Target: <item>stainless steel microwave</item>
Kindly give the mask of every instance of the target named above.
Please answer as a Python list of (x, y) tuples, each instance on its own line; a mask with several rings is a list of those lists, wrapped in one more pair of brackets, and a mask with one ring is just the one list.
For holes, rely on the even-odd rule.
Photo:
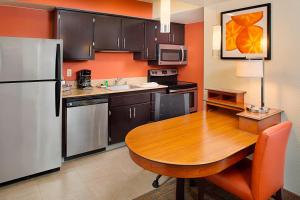
[(158, 47), (157, 56), (157, 60), (155, 60), (149, 61), (149, 64), (152, 65), (186, 65), (187, 63), (187, 50), (184, 46), (180, 45), (162, 44), (158, 44), (157, 49)]

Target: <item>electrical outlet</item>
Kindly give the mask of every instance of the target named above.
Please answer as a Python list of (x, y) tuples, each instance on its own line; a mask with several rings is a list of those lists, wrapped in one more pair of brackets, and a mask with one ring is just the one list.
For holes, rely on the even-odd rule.
[(67, 69), (67, 77), (71, 77), (72, 75), (72, 69)]

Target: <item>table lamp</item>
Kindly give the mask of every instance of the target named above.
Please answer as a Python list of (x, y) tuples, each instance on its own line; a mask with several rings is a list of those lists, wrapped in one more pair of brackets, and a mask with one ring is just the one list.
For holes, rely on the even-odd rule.
[(247, 106), (247, 110), (251, 112), (262, 113), (267, 113), (269, 110), (269, 108), (266, 108), (264, 104), (264, 59), (249, 59), (247, 60), (238, 62), (236, 70), (236, 76), (240, 77), (255, 78), (260, 78), (261, 80), (261, 103), (260, 107), (259, 107), (252, 105)]

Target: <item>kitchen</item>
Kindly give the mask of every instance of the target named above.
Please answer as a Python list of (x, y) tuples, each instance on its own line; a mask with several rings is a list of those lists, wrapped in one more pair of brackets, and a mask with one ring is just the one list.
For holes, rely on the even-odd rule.
[[(67, 2), (55, 5), (38, 5), (42, 2), (20, 2), (16, 4), (1, 6), (1, 17), (9, 17), (9, 21), (3, 21), (5, 29), (1, 29), (1, 35), (6, 36), (34, 38), (58, 38), (57, 44), (45, 45), (34, 39), (23, 39), (39, 50), (40, 47), (51, 48), (51, 58), (40, 57), (40, 63), (49, 62), (49, 71), (47, 77), (36, 75), (32, 77), (8, 76), (4, 73), (1, 82), (5, 84), (28, 82), (58, 81), (61, 77), (66, 82), (62, 87), (61, 102), (59, 101), (58, 84), (44, 91), (54, 92), (55, 99), (45, 93), (37, 102), (44, 101), (50, 107), (56, 106), (51, 112), (55, 111), (54, 116), (61, 116), (61, 122), (56, 122), (57, 126), (61, 126), (62, 138), (54, 139), (55, 147), (56, 151), (51, 153), (51, 155), (41, 154), (41, 156), (58, 156), (60, 147), (62, 157), (66, 161), (92, 153), (104, 152), (124, 146), (125, 137), (128, 131), (140, 125), (153, 121), (153, 102), (152, 93), (190, 93), (191, 113), (201, 109), (202, 82), (197, 75), (191, 75), (187, 69), (197, 69), (203, 63), (193, 56), (198, 51), (190, 52), (186, 49), (193, 45), (192, 38), (188, 40), (191, 44), (185, 44), (186, 37), (202, 31), (200, 23), (191, 24), (189, 32), (183, 23), (172, 23), (170, 34), (160, 34), (159, 21), (149, 19), (152, 14), (152, 4), (132, 0), (128, 9), (122, 10), (124, 3), (114, 2), (106, 8), (97, 5), (97, 9), (69, 6)], [(31, 172), (26, 169), (23, 173), (16, 175), (22, 167), (13, 170), (11, 176), (5, 175), (1, 182), (8, 183), (30, 175), (50, 170), (50, 171), (59, 169), (61, 165), (60, 159), (56, 159), (50, 166), (33, 167)], [(11, 46), (15, 45), (13, 50), (7, 50), (7, 55), (13, 55), (12, 51), (17, 49), (20, 45), (9, 40), (9, 38), (2, 41), (4, 45)], [(11, 56), (7, 56), (4, 60), (7, 65), (16, 67), (21, 63), (15, 63)], [(40, 89), (32, 91), (28, 87), (28, 95), (39, 93)], [(27, 143), (24, 147), (20, 144), (18, 152), (30, 145), (36, 145), (32, 143)], [(37, 54), (27, 56), (29, 61), (36, 60)], [(25, 45), (19, 48), (29, 52), (33, 51)], [(33, 146), (29, 153), (36, 151), (39, 147)], [(61, 76), (57, 69), (63, 64)], [(112, 12), (109, 6), (113, 6), (116, 11)], [(6, 158), (15, 163), (17, 155), (14, 159)], [(48, 98), (56, 100), (47, 102)], [(136, 8), (143, 8), (142, 12)], [(197, 36), (197, 40), (201, 41), (201, 38)], [(189, 82), (176, 82), (181, 80)], [(13, 26), (17, 23), (20, 27)], [(55, 117), (55, 122), (60, 117)], [(84, 27), (85, 31), (79, 31)], [(197, 44), (194, 48), (200, 48)], [(40, 67), (39, 63), (34, 67)], [(103, 89), (103, 85), (109, 86)], [(157, 82), (158, 84), (146, 82)], [(26, 60), (23, 66), (26, 67)], [(194, 63), (190, 67), (189, 63)], [(16, 107), (17, 111), (21, 107)]]
[(1, 0), (0, 8), (0, 200), (96, 200), (195, 199), (294, 199), (299, 200), (300, 186), (299, 93), (299, 26), (291, 26), (298, 23), (300, 4), (299, 0), (256, 0), (250, 1), (228, 0), (43, 0)]

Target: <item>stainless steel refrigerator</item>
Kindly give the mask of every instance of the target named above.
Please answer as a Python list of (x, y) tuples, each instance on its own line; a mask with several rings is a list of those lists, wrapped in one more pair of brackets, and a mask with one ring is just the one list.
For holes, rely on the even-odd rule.
[(58, 168), (61, 166), (61, 134), (62, 130), (61, 126), (62, 122), (61, 115), (61, 77), (62, 55), (62, 41), (60, 40), (5, 37), (0, 37), (0, 183), (2, 183), (21, 178), (38, 173)]

